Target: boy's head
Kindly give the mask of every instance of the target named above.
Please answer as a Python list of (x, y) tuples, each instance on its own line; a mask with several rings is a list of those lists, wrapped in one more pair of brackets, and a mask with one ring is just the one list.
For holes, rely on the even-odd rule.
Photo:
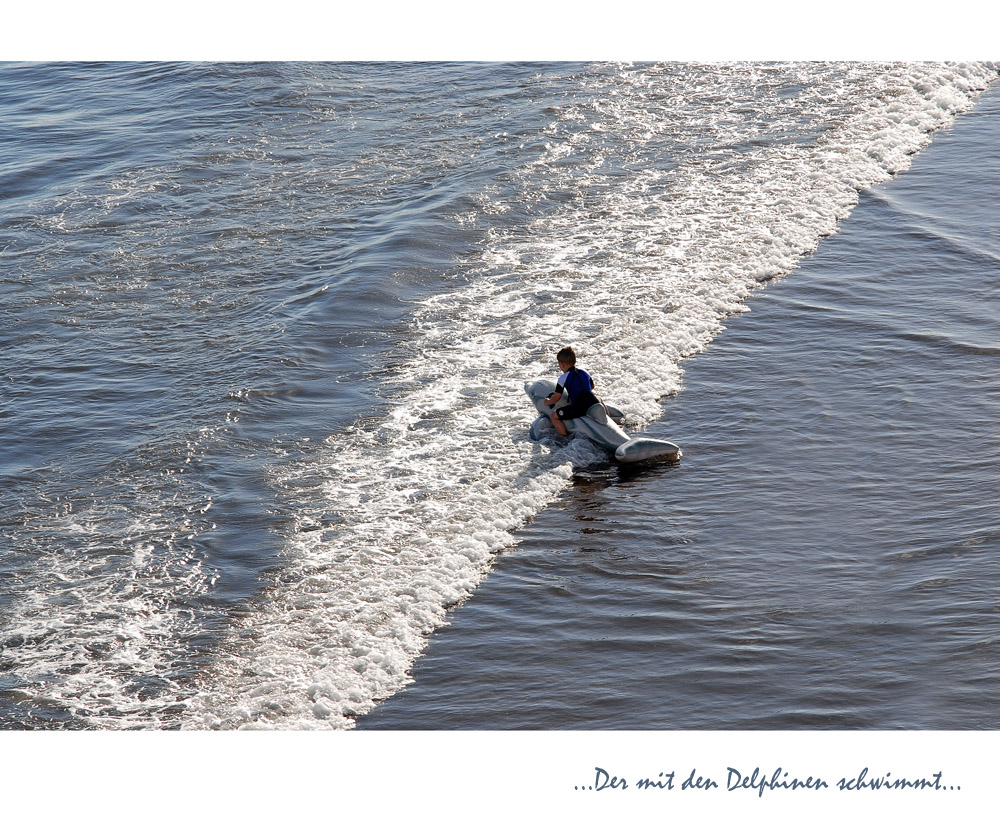
[(567, 346), (559, 351), (557, 354), (557, 361), (562, 365), (564, 365), (568, 368), (575, 366), (576, 360), (576, 356), (572, 347)]

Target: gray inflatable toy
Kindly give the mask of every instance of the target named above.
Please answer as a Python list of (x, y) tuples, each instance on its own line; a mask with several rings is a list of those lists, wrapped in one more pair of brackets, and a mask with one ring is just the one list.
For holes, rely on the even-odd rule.
[[(565, 422), (568, 432), (582, 435), (611, 452), (617, 462), (632, 463), (663, 458), (678, 460), (683, 454), (678, 446), (668, 441), (639, 437), (631, 437), (622, 430), (618, 424), (624, 417), (621, 411), (610, 406), (598, 404), (590, 408), (585, 416)], [(552, 408), (545, 405), (544, 400), (555, 390), (556, 384), (547, 380), (540, 380), (523, 386), (540, 415), (532, 424), (529, 435), (532, 440), (537, 441), (556, 433), (550, 419)], [(556, 408), (569, 403), (565, 393)]]

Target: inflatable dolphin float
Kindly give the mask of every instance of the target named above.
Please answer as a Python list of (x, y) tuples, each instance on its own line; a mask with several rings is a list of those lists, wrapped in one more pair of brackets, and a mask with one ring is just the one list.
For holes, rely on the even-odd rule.
[[(611, 452), (617, 462), (633, 463), (662, 458), (678, 459), (683, 455), (678, 446), (668, 441), (641, 437), (631, 437), (622, 430), (618, 424), (625, 416), (619, 410), (607, 405), (597, 404), (589, 409), (586, 416), (564, 421), (568, 431), (582, 435)], [(544, 400), (555, 390), (556, 384), (546, 379), (524, 384), (525, 390), (540, 415), (531, 425), (529, 435), (532, 440), (537, 441), (556, 433), (550, 418), (552, 407), (546, 406)], [(556, 408), (569, 403), (565, 392)]]

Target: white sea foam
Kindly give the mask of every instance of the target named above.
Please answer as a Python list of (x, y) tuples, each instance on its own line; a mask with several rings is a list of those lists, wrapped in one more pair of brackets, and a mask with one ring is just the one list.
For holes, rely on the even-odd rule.
[[(515, 532), (565, 488), (574, 467), (603, 458), (589, 443), (575, 441), (566, 447), (533, 444), (525, 434), (534, 414), (519, 388), (525, 380), (552, 372), (554, 351), (573, 342), (603, 393), (641, 426), (662, 415), (660, 400), (681, 388), (683, 358), (702, 350), (758, 284), (787, 273), (849, 214), (862, 190), (890, 178), (997, 75), (989, 66), (818, 66), (623, 66), (591, 76), (591, 101), (559, 109), (545, 133), (545, 148), (517, 170), (524, 200), (540, 204), (536, 220), (496, 227), (467, 281), (421, 304), (415, 314), (404, 367), (389, 374), (392, 397), (384, 413), (328, 440), (312, 462), (277, 469), (276, 482), (304, 498), (303, 513), (287, 548), (287, 567), (258, 607), (237, 625), (199, 694), (186, 702), (188, 727), (349, 727), (359, 715), (409, 682), (409, 667), (452, 606), (471, 594), (497, 553), (515, 544)], [(489, 213), (506, 213), (506, 205), (493, 203)]]
[(157, 725), (157, 710), (177, 703), (175, 680), (179, 670), (190, 664), (183, 657), (188, 642), (203, 630), (202, 616), (194, 604), (217, 580), (217, 572), (205, 566), (193, 543), (199, 532), (212, 526), (202, 516), (212, 505), (211, 499), (192, 495), (176, 469), (168, 468), (156, 477), (116, 477), (121, 483), (106, 497), (71, 497), (51, 500), (51, 512), (33, 514), (20, 529), (11, 552), (41, 558), (32, 567), (29, 586), (22, 581), (8, 590), (1, 635), (6, 690), (26, 700), (35, 700), (46, 711), (109, 727)]

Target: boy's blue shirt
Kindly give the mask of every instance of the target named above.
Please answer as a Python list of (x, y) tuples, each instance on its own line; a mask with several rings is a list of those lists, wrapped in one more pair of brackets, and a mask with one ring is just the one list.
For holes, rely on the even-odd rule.
[(570, 403), (574, 402), (581, 393), (593, 391), (593, 382), (590, 376), (585, 370), (577, 368), (572, 368), (560, 374), (557, 385), (565, 387), (568, 392)]

